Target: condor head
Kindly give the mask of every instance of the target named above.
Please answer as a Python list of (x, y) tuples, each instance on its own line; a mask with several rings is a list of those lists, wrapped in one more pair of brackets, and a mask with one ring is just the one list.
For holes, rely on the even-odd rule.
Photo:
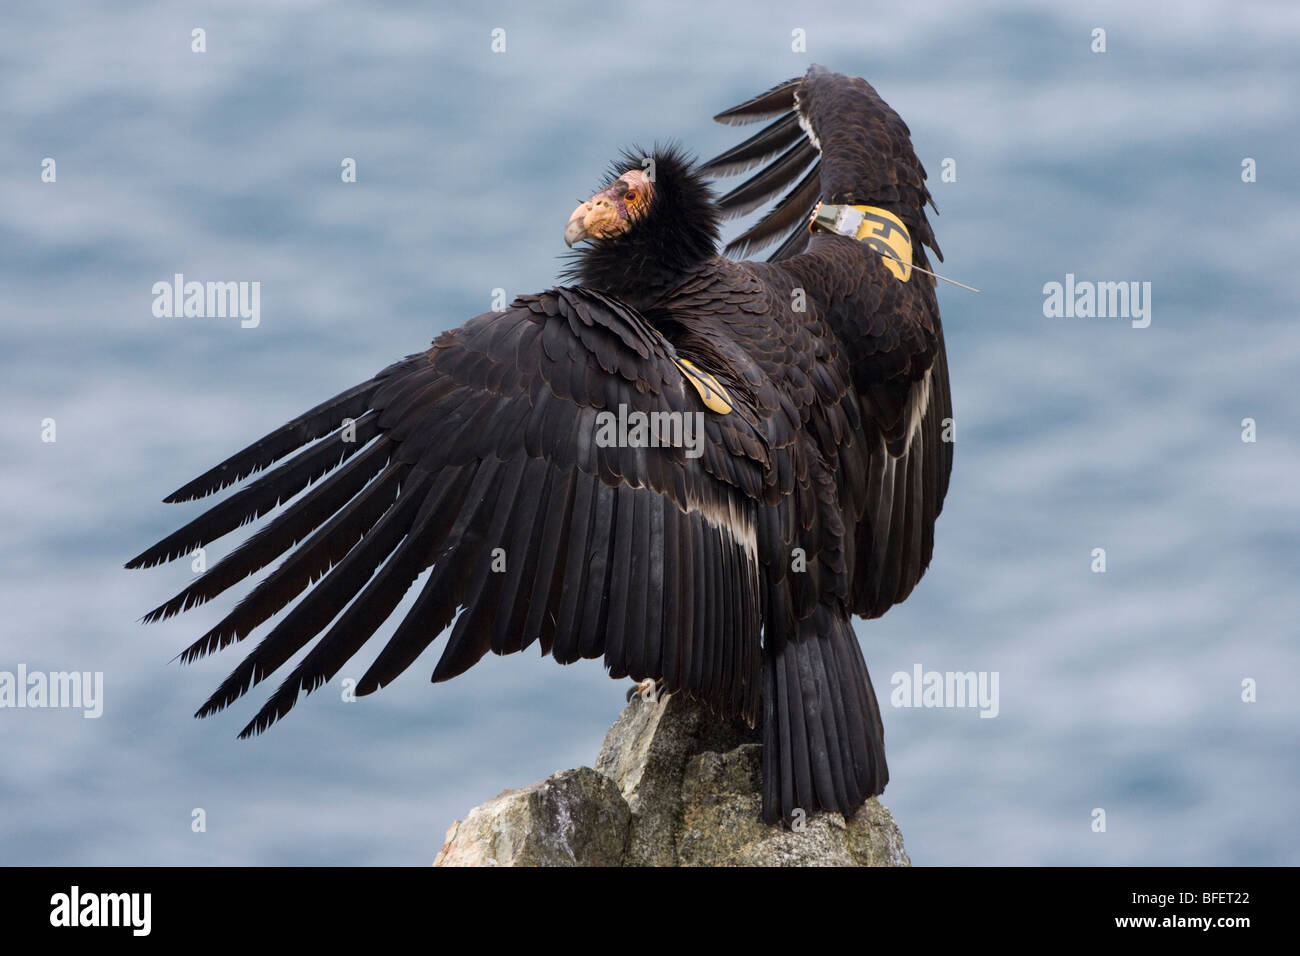
[(609, 239), (626, 233), (636, 222), (645, 217), (653, 202), (654, 194), (653, 182), (645, 172), (639, 169), (632, 169), (625, 172), (609, 186), (578, 206), (571, 215), (565, 230), (565, 243), (570, 247), (583, 239)]
[(568, 247), (587, 241), (574, 251), (566, 276), (585, 286), (615, 295), (632, 304), (648, 304), (712, 260), (716, 252), (721, 215), (707, 182), (691, 160), (673, 146), (648, 152), (631, 149), (612, 165), (607, 183), (573, 211), (566, 224), (564, 238)]

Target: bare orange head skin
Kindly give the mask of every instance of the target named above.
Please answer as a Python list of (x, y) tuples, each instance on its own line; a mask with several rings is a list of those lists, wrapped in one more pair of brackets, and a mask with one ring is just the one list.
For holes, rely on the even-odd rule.
[(647, 213), (653, 198), (653, 184), (642, 169), (632, 169), (622, 174), (607, 188), (597, 193), (576, 208), (569, 219), (565, 232), (565, 242), (570, 247), (584, 239), (608, 239), (624, 234)]

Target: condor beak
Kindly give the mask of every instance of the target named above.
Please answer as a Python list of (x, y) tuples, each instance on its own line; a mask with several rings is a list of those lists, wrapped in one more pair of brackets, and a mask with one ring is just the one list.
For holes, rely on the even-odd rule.
[(607, 239), (625, 232), (630, 225), (616, 204), (613, 197), (622, 192), (622, 184), (616, 184), (578, 206), (571, 215), (565, 230), (565, 241), (569, 247), (584, 239)]
[(564, 236), (566, 244), (570, 248), (576, 243), (588, 237), (585, 221), (587, 216), (591, 210), (591, 202), (587, 201), (578, 206), (572, 214), (567, 224)]

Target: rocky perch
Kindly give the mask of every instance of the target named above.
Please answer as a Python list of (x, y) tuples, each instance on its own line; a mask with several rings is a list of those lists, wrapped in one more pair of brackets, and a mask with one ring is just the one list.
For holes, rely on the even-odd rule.
[(873, 798), (850, 820), (837, 813), (814, 813), (792, 831), (759, 822), (761, 750), (760, 735), (738, 721), (722, 725), (704, 707), (678, 694), (653, 702), (635, 696), (607, 734), (594, 768), (564, 770), (529, 786), (507, 790), (451, 825), (434, 866), (910, 866), (899, 829), (887, 809)]

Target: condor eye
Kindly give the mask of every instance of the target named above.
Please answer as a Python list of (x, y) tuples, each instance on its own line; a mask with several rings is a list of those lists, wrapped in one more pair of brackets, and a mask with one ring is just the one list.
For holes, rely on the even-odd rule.
[(635, 202), (638, 198), (637, 191), (633, 189), (627, 191), (623, 197), (626, 202)]

